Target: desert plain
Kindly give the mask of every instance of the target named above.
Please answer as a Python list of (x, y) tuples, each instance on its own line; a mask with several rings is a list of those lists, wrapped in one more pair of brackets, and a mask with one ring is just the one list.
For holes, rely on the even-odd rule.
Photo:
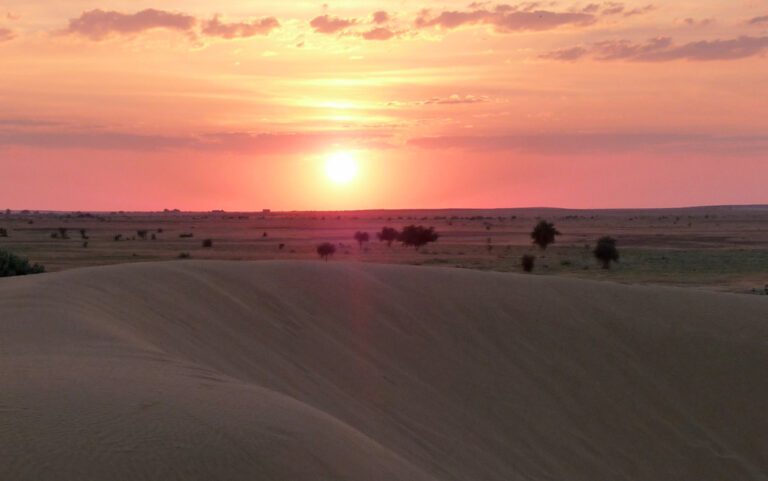
[[(505, 272), (521, 272), (520, 259), (525, 253), (537, 256), (534, 273), (629, 283), (682, 286), (741, 293), (764, 293), (768, 280), (768, 206), (724, 206), (666, 209), (579, 210), (541, 208), (315, 212), (180, 212), (170, 211), (150, 213), (112, 212), (97, 213), (13, 211), (0, 217), (0, 228), (7, 228), (8, 237), (0, 237), (0, 247), (24, 256), (52, 271), (89, 266), (177, 259), (181, 256), (202, 260), (318, 260), (316, 245), (328, 241), (338, 246), (332, 261), (441, 266)], [(440, 236), (437, 242), (417, 250), (379, 242), (375, 236), (385, 225), (399, 229), (409, 224), (433, 226)], [(608, 235), (616, 239), (621, 259), (608, 270), (602, 269), (592, 254), (597, 238)], [(544, 251), (531, 243), (530, 232), (540, 219), (551, 221), (562, 234)], [(370, 241), (360, 247), (352, 236), (358, 231), (370, 233)], [(205, 239), (213, 241), (210, 248), (202, 247)], [(66, 229), (65, 237), (58, 234), (60, 229)]]

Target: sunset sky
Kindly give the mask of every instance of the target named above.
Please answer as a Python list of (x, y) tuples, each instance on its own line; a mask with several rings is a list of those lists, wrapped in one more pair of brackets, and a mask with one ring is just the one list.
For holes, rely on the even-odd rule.
[[(768, 1), (565, 2), (507, 3), (424, 0), (400, 1), (162, 1), (0, 0), (0, 208), (75, 210), (207, 210), (409, 208), (551, 206), (583, 208), (610, 207), (649, 207), (768, 202)], [(326, 173), (329, 158), (352, 158), (357, 170), (350, 182), (334, 182)]]

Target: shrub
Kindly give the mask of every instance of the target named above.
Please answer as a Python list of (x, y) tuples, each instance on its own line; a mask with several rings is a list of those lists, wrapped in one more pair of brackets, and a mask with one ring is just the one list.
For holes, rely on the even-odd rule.
[(535, 258), (535, 256), (528, 254), (522, 256), (521, 261), (521, 265), (524, 271), (527, 272), (532, 272), (534, 268)]
[(20, 257), (7, 251), (0, 249), (0, 277), (6, 277), (23, 275), (36, 274), (45, 272), (44, 266), (36, 264), (30, 265), (28, 259)]
[(68, 239), (68, 230), (67, 228), (60, 227), (58, 230), (59, 237), (63, 239)]
[(555, 236), (562, 234), (556, 229), (552, 223), (543, 220), (538, 223), (530, 234), (534, 244), (538, 245), (542, 249), (546, 249), (548, 245), (555, 242)]
[(6, 228), (0, 228), (0, 237), (8, 237), (8, 233)]
[(614, 261), (618, 262), (619, 258), (619, 253), (616, 247), (616, 241), (613, 237), (605, 236), (599, 239), (595, 249), (593, 252), (595, 256), (602, 264), (603, 269), (610, 269), (611, 262)]
[(113, 238), (115, 242), (122, 240), (122, 234), (115, 234)]
[(205, 248), (211, 248), (213, 245), (213, 240), (211, 239), (204, 239), (202, 242), (202, 247)]
[(187, 252), (183, 252), (178, 255), (179, 260), (180, 259), (187, 259), (191, 258), (191, 254)]
[(317, 247), (317, 254), (327, 262), (329, 257), (333, 255), (336, 251), (336, 247), (330, 243), (326, 242), (321, 244)]
[(391, 227), (383, 227), (381, 232), (377, 233), (377, 237), (380, 242), (386, 242), (390, 248), (393, 242), (398, 239), (399, 233), (397, 230)]
[(147, 239), (148, 230), (137, 230), (137, 235), (140, 239), (145, 240)]
[(426, 228), (422, 226), (411, 225), (404, 228), (403, 229), (398, 238), (405, 246), (414, 246), (417, 251), (421, 246), (426, 245), (431, 242), (435, 242), (439, 238), (439, 234), (435, 232), (433, 227)]
[(183, 233), (178, 236), (181, 238), (193, 238), (194, 236), (194, 234), (192, 233)]
[(361, 249), (364, 242), (368, 242), (370, 239), (369, 233), (359, 231), (354, 234), (353, 238), (358, 242), (359, 246)]
[(88, 238), (86, 229), (80, 229), (79, 231), (82, 239), (86, 239), (87, 240)]

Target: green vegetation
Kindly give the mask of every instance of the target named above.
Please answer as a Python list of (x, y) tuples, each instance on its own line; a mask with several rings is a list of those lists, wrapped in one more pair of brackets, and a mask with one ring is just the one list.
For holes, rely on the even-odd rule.
[(0, 248), (0, 277), (6, 277), (24, 275), (36, 274), (45, 272), (45, 268), (41, 265), (35, 264), (30, 265), (28, 259), (20, 257)]
[(556, 235), (561, 235), (561, 233), (555, 228), (553, 223), (542, 220), (535, 227), (531, 233), (531, 237), (534, 244), (538, 245), (542, 249), (546, 249), (548, 245), (554, 243)]
[(336, 251), (336, 247), (330, 243), (326, 242), (321, 244), (317, 248), (317, 252), (320, 257), (326, 261), (328, 261), (328, 258), (333, 255)]

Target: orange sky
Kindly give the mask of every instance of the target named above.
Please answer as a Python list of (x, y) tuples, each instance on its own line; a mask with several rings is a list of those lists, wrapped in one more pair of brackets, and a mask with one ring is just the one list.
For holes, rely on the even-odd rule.
[[(0, 208), (80, 210), (209, 210), (555, 206), (570, 207), (654, 207), (703, 204), (768, 203), (768, 3), (762, 1), (574, 2), (508, 3), (425, 0), (332, 2), (162, 1), (0, 0)], [(345, 186), (330, 183), (323, 170), (328, 155), (347, 151), (358, 163), (358, 177)]]

